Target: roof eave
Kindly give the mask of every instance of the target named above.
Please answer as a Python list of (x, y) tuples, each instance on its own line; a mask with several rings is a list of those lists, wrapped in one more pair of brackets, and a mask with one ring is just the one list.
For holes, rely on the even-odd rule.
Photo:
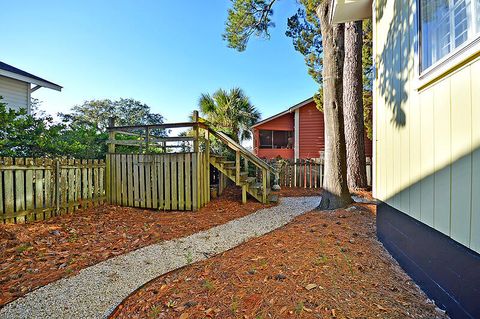
[(342, 23), (361, 20), (368, 19), (372, 17), (372, 0), (334, 0), (331, 10), (330, 17), (331, 23)]
[(299, 108), (306, 105), (314, 100), (313, 97), (311, 97), (291, 107), (286, 110), (269, 117), (263, 120), (256, 123), (257, 124), (252, 125), (252, 128), (259, 126), (284, 115), (290, 113)]
[(46, 81), (43, 81), (26, 76), (18, 74), (8, 71), (0, 69), (0, 75), (10, 78), (29, 83), (33, 84), (58, 91), (60, 91), (63, 87), (54, 83)]

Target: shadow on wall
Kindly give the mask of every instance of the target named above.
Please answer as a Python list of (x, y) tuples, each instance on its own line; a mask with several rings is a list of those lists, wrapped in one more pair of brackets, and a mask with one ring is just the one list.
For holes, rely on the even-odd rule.
[[(451, 318), (480, 318), (480, 308), (478, 304), (480, 293), (478, 286), (480, 279), (480, 254), (476, 253), (480, 250), (480, 188), (480, 146), (475, 144), (473, 150), (457, 157), (449, 164), (418, 180), (412, 182), (403, 189), (398, 190), (377, 207), (377, 235), (387, 249), (397, 260), (402, 267), (440, 308), (446, 309)], [(408, 196), (407, 207), (392, 205), (393, 197)]]
[[(414, 50), (416, 39), (410, 42), (410, 36), (412, 33), (408, 31), (412, 27), (409, 22), (413, 11), (414, 1), (410, 1), (410, 6), (406, 9), (403, 2), (398, 0), (394, 2), (392, 20), (388, 29), (385, 42), (381, 48), (380, 46), (381, 54), (376, 54), (378, 90), (378, 97), (384, 99), (386, 107), (388, 107), (392, 113), (391, 122), (398, 128), (406, 126), (406, 114), (402, 108), (402, 104), (407, 101), (408, 97), (407, 87), (409, 74), (414, 70), (414, 61), (410, 61), (414, 54)], [(376, 16), (377, 22), (381, 20), (387, 5), (387, 0), (379, 0), (376, 10)], [(377, 28), (377, 32), (385, 32), (378, 28)]]

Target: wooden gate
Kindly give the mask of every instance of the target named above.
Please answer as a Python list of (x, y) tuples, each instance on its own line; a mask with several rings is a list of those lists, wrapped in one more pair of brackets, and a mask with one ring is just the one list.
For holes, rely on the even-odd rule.
[(210, 201), (209, 168), (208, 159), (205, 152), (192, 153), (171, 153), (144, 155), (132, 154), (108, 154), (106, 164), (106, 186), (107, 198), (110, 203), (125, 206), (167, 210), (196, 210)]

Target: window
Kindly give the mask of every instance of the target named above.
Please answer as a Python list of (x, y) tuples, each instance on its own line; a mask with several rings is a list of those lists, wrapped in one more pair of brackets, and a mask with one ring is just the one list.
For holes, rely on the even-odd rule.
[(421, 54), (421, 71), (425, 70), (456, 49), (465, 44), (480, 36), (480, 0), (420, 0)]
[(288, 148), (289, 149), (293, 148), (293, 144), (292, 131), (280, 131), (264, 130), (260, 130), (259, 135), (260, 144), (260, 148), (267, 149), (284, 149)]

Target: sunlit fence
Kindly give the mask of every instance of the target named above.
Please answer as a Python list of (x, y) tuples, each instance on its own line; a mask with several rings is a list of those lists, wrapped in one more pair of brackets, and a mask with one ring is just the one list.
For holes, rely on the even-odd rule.
[(90, 207), (103, 204), (105, 197), (104, 185), (105, 165), (104, 160), (83, 160), (39, 158), (18, 158), (0, 157), (0, 216), (2, 223), (24, 223), (28, 221), (43, 220), (61, 214), (73, 212), (79, 208)]
[[(282, 187), (290, 187), (313, 188), (321, 188), (323, 184), (324, 172), (324, 161), (321, 159), (302, 159), (297, 161), (281, 160), (269, 161), (269, 164), (276, 167), (279, 175), (279, 185)], [(372, 186), (372, 161), (370, 157), (366, 157), (366, 168), (367, 182), (368, 186)]]

